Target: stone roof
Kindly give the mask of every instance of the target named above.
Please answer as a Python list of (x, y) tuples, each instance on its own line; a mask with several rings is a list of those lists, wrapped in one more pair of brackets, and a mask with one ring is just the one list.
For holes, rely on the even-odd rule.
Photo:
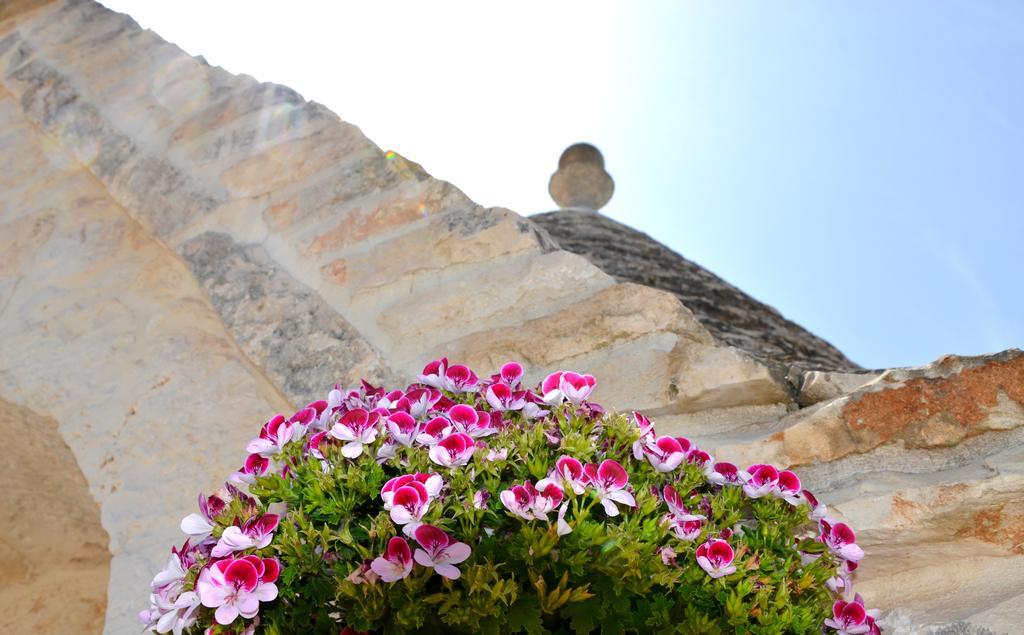
[(855, 370), (860, 368), (833, 345), (786, 318), (775, 309), (757, 300), (700, 266), (688, 260), (646, 234), (603, 215), (590, 211), (566, 209), (534, 215), (529, 217), (549, 233), (563, 249), (582, 256), (619, 281), (638, 283), (675, 294), (714, 336), (726, 343), (746, 351), (763, 360), (792, 364), (808, 369)]

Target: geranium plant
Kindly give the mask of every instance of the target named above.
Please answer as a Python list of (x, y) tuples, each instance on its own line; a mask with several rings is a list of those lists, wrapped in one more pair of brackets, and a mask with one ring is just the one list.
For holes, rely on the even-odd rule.
[(737, 466), (717, 460), (686, 438), (658, 435), (642, 413), (609, 414), (589, 399), (596, 383), (592, 377), (571, 372), (555, 372), (534, 388), (523, 385), (523, 367), (513, 362), (483, 380), (466, 367), (441, 359), (428, 364), (414, 385), (391, 392), (365, 384), (349, 391), (338, 387), (293, 415), (272, 417), (248, 445), (245, 463), (214, 496), (199, 496), (199, 511), (184, 518), (180, 526), (188, 537), (152, 582), (150, 607), (140, 617), (155, 632), (233, 634), (464, 632), (497, 633), (591, 632), (612, 633), (879, 633), (874, 616), (852, 589), (852, 575), (863, 555), (849, 526), (834, 521), (794, 473), (768, 465)]

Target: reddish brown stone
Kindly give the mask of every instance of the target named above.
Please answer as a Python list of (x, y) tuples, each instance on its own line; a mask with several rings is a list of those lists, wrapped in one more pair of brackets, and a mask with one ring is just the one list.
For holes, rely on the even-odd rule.
[[(976, 426), (985, 419), (988, 411), (996, 406), (999, 393), (1003, 392), (1013, 401), (1024, 405), (1024, 354), (1017, 352), (1006, 359), (966, 368), (948, 377), (930, 378), (923, 377), (906, 380), (901, 386), (874, 392), (866, 392), (843, 406), (842, 417), (857, 437), (870, 437), (876, 445), (898, 438), (922, 440), (924, 445), (945, 445), (941, 441), (931, 444), (918, 433), (929, 422), (939, 421), (962, 429), (962, 437), (977, 435)], [(947, 358), (940, 360), (939, 365), (944, 368), (954, 363), (955, 359)]]

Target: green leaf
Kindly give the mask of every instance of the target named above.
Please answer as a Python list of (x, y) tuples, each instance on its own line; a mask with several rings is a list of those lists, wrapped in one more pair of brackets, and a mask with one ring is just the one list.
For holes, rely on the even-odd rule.
[(509, 626), (512, 633), (523, 632), (530, 634), (539, 634), (545, 632), (541, 620), (541, 613), (539, 605), (535, 597), (530, 596), (522, 599), (514, 604), (509, 608), (508, 619)]

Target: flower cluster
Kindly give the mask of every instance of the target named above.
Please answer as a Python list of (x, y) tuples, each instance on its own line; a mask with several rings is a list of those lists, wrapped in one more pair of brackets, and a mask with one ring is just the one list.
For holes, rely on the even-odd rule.
[(528, 387), (521, 364), (507, 363), (493, 376), (481, 378), (467, 367), (440, 359), (428, 364), (413, 385), (392, 392), (366, 383), (350, 390), (337, 387), (291, 416), (273, 416), (247, 445), (248, 457), (218, 493), (199, 497), (199, 511), (183, 518), (180, 528), (188, 537), (151, 582), (150, 607), (139, 616), (156, 633), (252, 634), (257, 633), (457, 632), (530, 633), (607, 630), (611, 632), (706, 632), (879, 633), (876, 616), (853, 591), (853, 575), (863, 554), (850, 527), (833, 519), (793, 472), (762, 463), (743, 468), (717, 459), (685, 437), (659, 434), (643, 414), (611, 415), (589, 399), (596, 385), (593, 376), (559, 371)]

